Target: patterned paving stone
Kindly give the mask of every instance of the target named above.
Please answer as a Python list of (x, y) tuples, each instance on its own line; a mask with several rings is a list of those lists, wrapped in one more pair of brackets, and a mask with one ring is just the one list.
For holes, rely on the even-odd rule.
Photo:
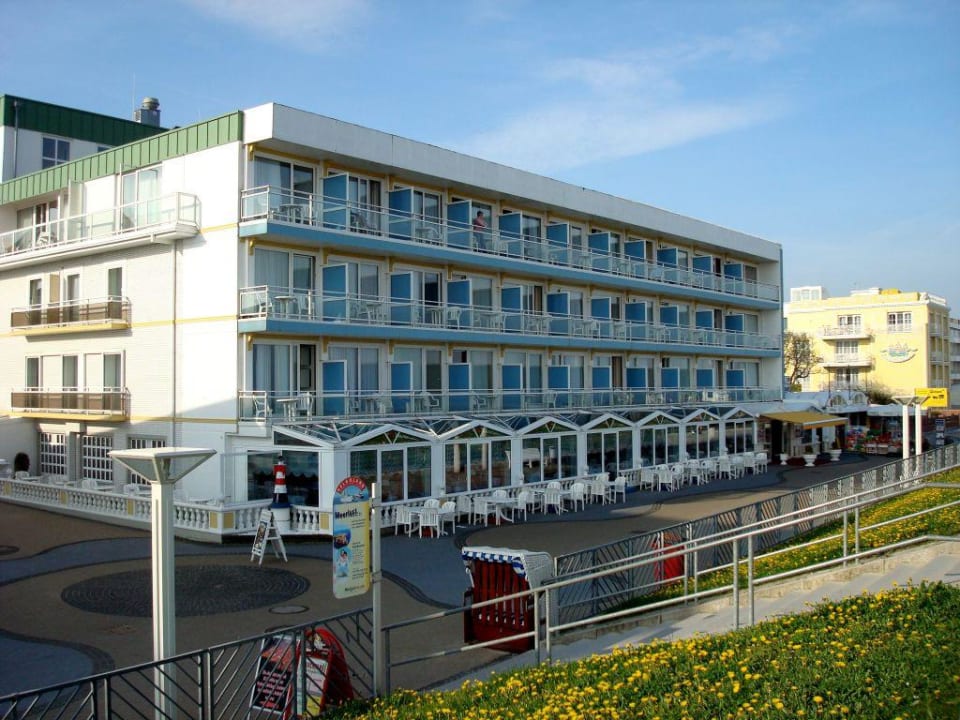
[[(254, 567), (243, 565), (199, 565), (175, 568), (176, 614), (180, 617), (209, 615), (260, 608), (286, 602), (305, 592), (310, 586), (309, 580), (302, 576), (279, 568)], [(73, 607), (91, 612), (130, 617), (151, 617), (152, 610), (151, 574), (149, 570), (136, 570), (96, 577), (70, 585), (62, 591), (61, 598)]]

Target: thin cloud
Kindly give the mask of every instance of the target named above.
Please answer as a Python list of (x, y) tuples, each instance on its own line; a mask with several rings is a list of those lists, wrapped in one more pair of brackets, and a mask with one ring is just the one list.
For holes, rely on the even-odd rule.
[(595, 107), (557, 106), (517, 117), (498, 129), (477, 135), (458, 146), (461, 151), (512, 166), (548, 174), (593, 163), (639, 155), (765, 122), (781, 112), (777, 105), (745, 102), (741, 104), (688, 104), (662, 108), (652, 111), (648, 109), (599, 109)]
[(268, 5), (259, 0), (181, 0), (210, 16), (259, 33), (264, 33), (276, 41), (294, 46), (301, 51), (314, 52), (323, 50), (331, 38), (342, 36), (345, 30), (359, 26), (364, 22), (369, 10), (367, 0), (271, 0)]

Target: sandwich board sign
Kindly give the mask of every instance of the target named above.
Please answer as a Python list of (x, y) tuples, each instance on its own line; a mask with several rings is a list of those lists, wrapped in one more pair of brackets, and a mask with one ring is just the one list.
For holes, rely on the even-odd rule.
[(251, 560), (258, 558), (261, 565), (267, 544), (272, 544), (274, 553), (278, 558), (282, 556), (283, 560), (288, 561), (283, 541), (274, 521), (273, 513), (269, 508), (261, 511), (251, 551)]
[(370, 587), (371, 580), (370, 565), (370, 492), (364, 480), (358, 477), (348, 477), (337, 485), (333, 499), (333, 589), (335, 598), (344, 598), (365, 593)]

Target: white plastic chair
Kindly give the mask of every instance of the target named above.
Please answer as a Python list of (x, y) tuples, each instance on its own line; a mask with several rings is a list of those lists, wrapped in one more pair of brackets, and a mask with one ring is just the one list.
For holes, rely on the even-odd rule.
[(627, 480), (625, 476), (619, 476), (614, 479), (612, 488), (611, 489), (611, 501), (615, 503), (620, 495), (625, 503), (626, 501), (626, 494)]
[(640, 469), (640, 489), (653, 491), (656, 490), (656, 481), (653, 468), (645, 467)]
[(472, 500), (473, 511), (472, 512), (472, 524), (478, 524), (482, 523), (485, 527), (488, 525), (490, 510), (488, 499), (484, 497), (477, 497)]
[(578, 502), (580, 505), (581, 509), (585, 509), (586, 497), (586, 485), (582, 482), (576, 482), (571, 485), (567, 498), (572, 502), (574, 512), (576, 511)]
[(529, 508), (534, 507), (536, 502), (533, 495), (527, 490), (521, 490), (516, 497), (516, 505), (514, 509), (514, 516), (519, 513), (522, 513), (524, 520), (526, 520)]
[(404, 526), (408, 537), (411, 535), (414, 529), (415, 522), (410, 506), (402, 505), (397, 508), (395, 518), (395, 535), (398, 534), (400, 527)]
[(762, 451), (756, 453), (755, 458), (755, 472), (766, 472), (768, 468), (768, 457), (766, 452)]
[(718, 460), (718, 478), (724, 478), (729, 479), (733, 478), (733, 470), (731, 461), (729, 457), (723, 454)]
[(424, 508), (433, 508), (440, 509), (440, 500), (436, 498), (428, 498), (424, 503)]
[(452, 500), (443, 503), (440, 507), (439, 514), (441, 534), (444, 534), (443, 529), (445, 522), (449, 522), (451, 527), (451, 534), (455, 534), (457, 513), (456, 503)]
[(455, 502), (456, 504), (456, 516), (458, 519), (462, 516), (466, 516), (468, 522), (471, 521), (472, 511), (473, 510), (471, 498), (469, 495), (458, 495)]
[(544, 493), (544, 512), (547, 512), (552, 506), (558, 514), (562, 514), (565, 510), (563, 501), (562, 490), (558, 487), (552, 487), (548, 486)]
[(439, 507), (425, 507), (420, 511), (420, 520), (418, 532), (420, 537), (423, 538), (423, 532), (425, 528), (432, 528), (434, 537), (438, 537), (441, 533), (440, 526)]

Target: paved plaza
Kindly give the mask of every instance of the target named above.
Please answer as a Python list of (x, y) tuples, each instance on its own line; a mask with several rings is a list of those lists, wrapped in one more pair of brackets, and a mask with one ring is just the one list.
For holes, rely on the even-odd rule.
[[(150, 533), (0, 502), (0, 695), (35, 688), (152, 660), (152, 627), (150, 615)], [(631, 492), (621, 504), (589, 505), (583, 510), (560, 515), (530, 514), (527, 521), (491, 526), (458, 527), (456, 533), (438, 538), (405, 537), (388, 532), (382, 537), (384, 622), (389, 623), (460, 605), (468, 582), (458, 550), (465, 545), (485, 545), (546, 552), (556, 556), (731, 509), (854, 472), (893, 459), (850, 455), (835, 463), (806, 467), (770, 465), (768, 472), (686, 488), (673, 493)], [(185, 652), (369, 606), (369, 594), (341, 601), (333, 597), (329, 539), (289, 538), (287, 544), (288, 563), (266, 552), (262, 565), (250, 561), (250, 542), (213, 545), (184, 541), (176, 543), (177, 652)]]

